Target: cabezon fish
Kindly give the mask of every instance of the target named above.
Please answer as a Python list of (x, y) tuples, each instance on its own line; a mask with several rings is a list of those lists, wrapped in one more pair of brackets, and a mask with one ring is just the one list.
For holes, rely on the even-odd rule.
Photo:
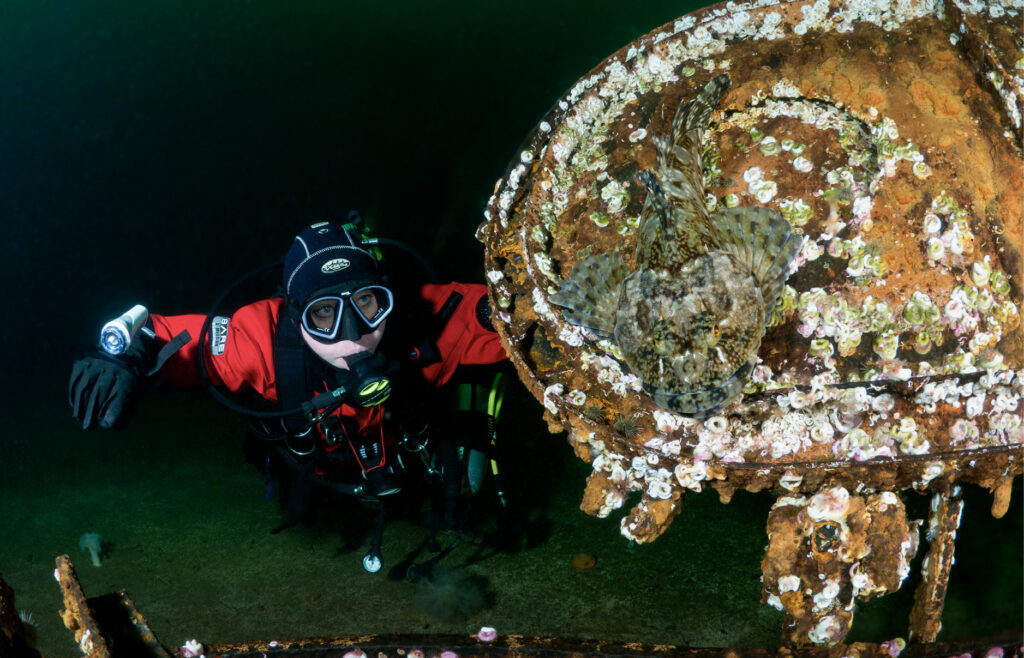
[(700, 150), (715, 106), (728, 86), (730, 77), (723, 74), (708, 82), (692, 101), (680, 104), (666, 136), (653, 138), (657, 159), (656, 171), (643, 171), (637, 178), (648, 189), (640, 220), (632, 273), (617, 252), (593, 255), (577, 263), (550, 302), (563, 307), (563, 318), (615, 344), (629, 368), (642, 380), (644, 388), (660, 407), (697, 418), (714, 412), (739, 394), (754, 364), (767, 324), (801, 243), (786, 220), (773, 210), (761, 206), (729, 208), (709, 213), (706, 206)]

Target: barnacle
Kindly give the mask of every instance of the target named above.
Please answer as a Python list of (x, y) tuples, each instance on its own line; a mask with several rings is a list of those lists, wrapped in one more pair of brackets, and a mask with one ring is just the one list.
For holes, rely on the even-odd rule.
[(1018, 310), (1015, 304), (1011, 300), (1006, 300), (995, 305), (992, 310), (993, 318), (996, 319), (1005, 331), (1010, 331), (1016, 328), (1019, 323), (1019, 317)]
[(813, 163), (809, 160), (803, 156), (799, 156), (794, 159), (793, 164), (794, 168), (802, 172), (806, 173), (810, 172), (813, 168)]
[(1010, 291), (1010, 285), (1004, 273), (1000, 270), (993, 270), (990, 275), (989, 280), (989, 286), (994, 293), (1001, 295), (1007, 295)]
[(759, 149), (763, 155), (768, 156), (776, 155), (782, 150), (774, 136), (766, 136), (759, 142)]
[(799, 198), (795, 199), (784, 199), (779, 202), (779, 210), (781, 215), (789, 221), (792, 226), (797, 227), (806, 225), (813, 216), (813, 209), (804, 199)]
[(607, 202), (608, 212), (613, 214), (618, 212), (625, 208), (629, 200), (629, 194), (619, 182), (612, 180), (601, 189), (601, 198)]

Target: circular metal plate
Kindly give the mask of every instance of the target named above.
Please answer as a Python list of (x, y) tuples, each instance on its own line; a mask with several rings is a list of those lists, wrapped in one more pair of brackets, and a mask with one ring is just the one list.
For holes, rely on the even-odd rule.
[[(656, 537), (671, 521), (682, 493), (712, 483), (726, 499), (736, 489), (816, 492), (825, 482), (861, 489), (946, 489), (961, 480), (992, 488), (1021, 471), (1022, 331), (1021, 327), (1022, 155), (1024, 84), (1020, 6), (960, 3), (818, 2), (723, 3), (685, 16), (631, 43), (605, 60), (567, 92), (529, 137), (496, 189), (477, 235), (486, 245), (487, 275), (499, 330), (523, 381), (543, 404), (551, 429), (568, 429), (576, 453), (594, 465), (583, 508), (601, 517), (622, 504), (629, 491), (643, 491), (642, 502), (624, 522), (623, 533), (641, 542)], [(744, 394), (711, 418), (693, 420), (659, 408), (608, 343), (565, 321), (549, 297), (583, 257), (616, 249), (633, 268), (637, 219), (647, 194), (635, 175), (654, 166), (653, 136), (664, 132), (678, 105), (723, 71), (733, 80), (712, 118), (704, 169), (709, 206), (766, 205), (778, 211), (806, 237), (772, 326), (768, 326)]]

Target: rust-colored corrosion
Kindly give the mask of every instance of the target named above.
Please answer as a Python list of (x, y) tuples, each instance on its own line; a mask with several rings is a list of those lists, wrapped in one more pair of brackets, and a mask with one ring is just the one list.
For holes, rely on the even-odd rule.
[(103, 634), (83, 591), (72, 561), (66, 554), (57, 558), (54, 576), (61, 589), (64, 607), (60, 614), (65, 626), (74, 633), (75, 640), (83, 654), (91, 658), (110, 658), (111, 654), (108, 640)]
[(82, 653), (90, 658), (106, 658), (121, 656), (131, 656), (135, 658), (170, 658), (171, 654), (157, 639), (150, 629), (147, 621), (124, 590), (99, 597), (87, 598), (82, 588), (73, 564), (67, 554), (57, 558), (54, 576), (61, 588), (64, 606), (61, 617), (66, 627), (74, 633), (75, 639)]
[(940, 618), (944, 603), (950, 569), (953, 565), (956, 533), (959, 526), (964, 504), (957, 486), (948, 496), (938, 493), (933, 495), (927, 535), (930, 541), (931, 548), (922, 569), (922, 582), (915, 593), (915, 600), (910, 619), (909, 638), (927, 642), (935, 640), (941, 628)]
[(808, 501), (801, 498), (783, 497), (775, 505), (768, 518), (769, 545), (763, 563), (765, 599), (785, 611), (784, 638), (789, 644), (799, 644), (804, 637), (818, 644), (835, 644), (844, 638), (852, 624), (855, 599), (865, 600), (897, 590), (909, 571), (909, 562), (917, 548), (917, 523), (907, 521), (903, 504), (893, 492), (851, 497), (843, 487), (835, 487), (823, 491)]
[[(1024, 225), (1024, 128), (1024, 36), (1019, 2), (767, 1), (713, 5), (657, 29), (615, 52), (568, 91), (532, 133), (496, 188), (477, 236), (486, 246), (487, 275), (499, 332), (523, 382), (542, 404), (551, 431), (567, 430), (576, 455), (593, 465), (581, 508), (602, 518), (622, 506), (632, 491), (641, 498), (621, 521), (622, 533), (635, 542), (652, 541), (669, 527), (686, 493), (711, 485), (727, 503), (736, 490), (771, 491), (803, 509), (819, 496), (838, 489), (863, 504), (910, 489), (947, 499), (960, 486), (971, 483), (994, 491), (993, 514), (1005, 513), (1013, 481), (1023, 470), (1024, 330), (1021, 325)], [(782, 214), (805, 239), (742, 396), (708, 419), (686, 418), (659, 408), (618, 356), (616, 345), (566, 321), (548, 298), (586, 256), (617, 250), (632, 269), (637, 221), (647, 194), (635, 176), (656, 163), (652, 137), (662, 133), (679, 105), (722, 72), (733, 79), (711, 120), (703, 162), (709, 207), (767, 205)], [(794, 645), (840, 643), (849, 624), (844, 611), (831, 634), (806, 600), (793, 609), (780, 601), (801, 630), (786, 635)], [(912, 626), (916, 640), (934, 636), (949, 568), (938, 568), (925, 580)], [(812, 574), (804, 552), (787, 563), (765, 560), (778, 577), (849, 580), (834, 564)], [(780, 510), (769, 523), (769, 533), (809, 539), (807, 524)], [(886, 550), (888, 563), (873, 565), (878, 574), (897, 573), (914, 552)], [(951, 533), (931, 536), (930, 560), (951, 557)], [(850, 545), (882, 541), (863, 524), (843, 536)], [(917, 522), (906, 521), (902, 503), (888, 505), (915, 538)], [(902, 578), (877, 592), (895, 590)]]

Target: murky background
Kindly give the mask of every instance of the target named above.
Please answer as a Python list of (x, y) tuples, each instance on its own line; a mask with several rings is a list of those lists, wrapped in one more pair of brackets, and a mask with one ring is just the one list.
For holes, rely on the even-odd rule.
[[(523, 539), (513, 545), (461, 546), (443, 562), (435, 583), (408, 584), (395, 569), (429, 534), (406, 518), (386, 530), (382, 573), (367, 575), (358, 564), (372, 534), (375, 512), (351, 503), (323, 501), (313, 522), (270, 536), (280, 517), (276, 502), (264, 500), (262, 477), (242, 459), (242, 423), (199, 391), (154, 396), (124, 433), (83, 432), (70, 420), (64, 391), (70, 362), (89, 347), (100, 324), (138, 301), (164, 313), (203, 311), (236, 276), (282, 255), (298, 229), (360, 209), (382, 235), (407, 241), (431, 260), (440, 278), (482, 281), (481, 246), (473, 238), (485, 202), (522, 139), (564, 90), (618, 47), (700, 5), (660, 0), (487, 3), (39, 2), (0, 4), (0, 219), (9, 233), (0, 244), (0, 266), (7, 296), (0, 465), (0, 570), (39, 629), (39, 647), (50, 656), (77, 656), (71, 634), (59, 624), (59, 592), (51, 576), (55, 556), (70, 552), (89, 596), (127, 589), (165, 644), (373, 632), (473, 632), (483, 623), (505, 632), (651, 641), (700, 646), (775, 646), (782, 615), (760, 603), (759, 563), (770, 496), (741, 493), (726, 507), (711, 493), (690, 496), (667, 535), (651, 546), (631, 547), (618, 533), (618, 520), (587, 518), (577, 507), (588, 468), (540, 420), (541, 407), (513, 383), (501, 439), (510, 447), (507, 482), (525, 519)], [(955, 640), (1022, 627), (1021, 495), (999, 523), (988, 517), (989, 495), (969, 488), (942, 637)], [(896, 595), (864, 605), (849, 639), (882, 640), (905, 633), (916, 575)], [(109, 555), (97, 570), (78, 549), (78, 536), (89, 529), (103, 534)], [(573, 570), (571, 556), (582, 551), (597, 557), (592, 569)], [(911, 515), (925, 516), (925, 498), (906, 495)]]

